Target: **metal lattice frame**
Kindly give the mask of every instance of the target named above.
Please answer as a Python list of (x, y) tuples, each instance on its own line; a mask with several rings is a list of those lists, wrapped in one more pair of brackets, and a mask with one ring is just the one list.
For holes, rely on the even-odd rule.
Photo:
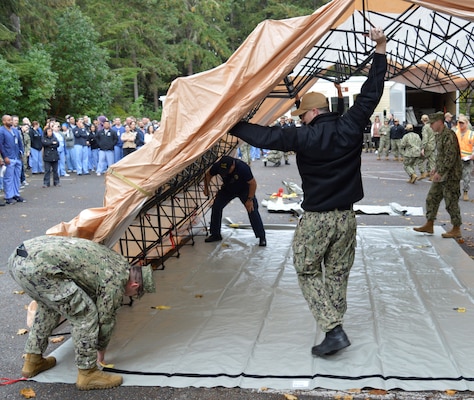
[[(327, 33), (289, 76), (270, 93), (268, 97), (293, 99), (316, 78), (321, 78), (334, 82), (343, 82), (355, 75), (364, 75), (371, 60), (374, 48), (373, 42), (363, 36), (363, 32), (368, 32), (371, 26), (381, 26), (385, 31), (388, 41), (387, 56), (389, 64), (386, 80), (390, 80), (403, 74), (413, 88), (428, 90), (430, 84), (452, 85), (458, 90), (467, 90), (469, 96), (472, 89), (472, 81), (474, 61), (474, 23), (446, 15), (407, 3), (407, 9), (401, 14), (384, 14), (367, 10), (356, 12), (344, 23)], [(422, 75), (423, 87), (419, 84), (419, 80), (414, 78), (418, 73)], [(430, 68), (423, 68), (421, 64), (427, 64)], [(255, 114), (255, 109), (251, 114)]]
[(216, 145), (157, 190), (154, 196), (146, 202), (135, 219), (129, 226), (118, 242), (118, 251), (127, 258), (131, 264), (138, 264), (151, 263), (155, 269), (163, 269), (165, 258), (172, 256), (179, 257), (179, 250), (181, 246), (187, 243), (194, 245), (194, 235), (207, 234), (206, 213), (219, 186), (217, 178), (212, 180), (209, 188), (210, 194), (209, 199), (203, 195), (203, 181), (206, 170), (221, 156), (233, 153), (237, 146), (237, 139), (229, 135), (225, 135)]

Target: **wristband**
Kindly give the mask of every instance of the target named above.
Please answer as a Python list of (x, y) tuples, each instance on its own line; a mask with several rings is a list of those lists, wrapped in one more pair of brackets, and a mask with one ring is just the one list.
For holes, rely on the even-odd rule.
[(254, 197), (248, 197), (247, 200), (249, 200), (253, 201)]

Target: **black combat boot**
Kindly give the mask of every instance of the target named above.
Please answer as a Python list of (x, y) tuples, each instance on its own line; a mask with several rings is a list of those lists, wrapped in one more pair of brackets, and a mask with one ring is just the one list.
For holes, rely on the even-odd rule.
[(350, 342), (341, 325), (338, 325), (330, 331), (326, 333), (325, 339), (318, 345), (312, 347), (312, 354), (315, 356), (319, 356), (332, 355), (340, 350), (349, 346)]

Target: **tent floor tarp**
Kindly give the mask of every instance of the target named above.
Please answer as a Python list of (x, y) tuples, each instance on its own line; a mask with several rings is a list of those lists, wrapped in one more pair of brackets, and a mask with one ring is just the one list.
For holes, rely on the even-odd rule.
[[(310, 353), (311, 347), (323, 338), (301, 294), (292, 262), (291, 242), (293, 230), (267, 231), (268, 248), (257, 247), (251, 230), (223, 229), (224, 241), (216, 243), (200, 243), (182, 248), (181, 257), (168, 260), (165, 270), (154, 272), (158, 293), (145, 296), (131, 307), (121, 307), (116, 330), (107, 354), (107, 362), (124, 373), (124, 385), (137, 386), (272, 388), (279, 390), (322, 388), (340, 390), (359, 388), (398, 389), (410, 391), (441, 390), (474, 390), (473, 294), (474, 282), (473, 262), (453, 239), (441, 239), (442, 228), (437, 227), (433, 236), (419, 234), (406, 227), (382, 227), (364, 226), (358, 228), (358, 244), (348, 290), (348, 307), (344, 327), (353, 344), (330, 358), (313, 358)], [(52, 353), (58, 358), (58, 366), (33, 378), (38, 381), (74, 383), (76, 379), (72, 344), (70, 339)]]

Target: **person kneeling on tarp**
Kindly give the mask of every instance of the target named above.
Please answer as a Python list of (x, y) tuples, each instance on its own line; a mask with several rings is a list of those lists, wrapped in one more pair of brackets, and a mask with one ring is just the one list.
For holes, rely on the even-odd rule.
[(72, 326), (72, 336), (75, 352), (75, 361), (78, 371), (76, 385), (79, 390), (104, 389), (120, 386), (123, 381), (122, 376), (101, 371), (97, 367), (97, 363), (105, 364), (105, 352), (110, 340), (116, 319), (116, 313), (122, 302), (123, 296), (140, 297), (146, 292), (155, 292), (151, 266), (130, 266), (127, 259), (107, 247), (89, 240), (69, 237), (41, 236), (26, 241), (15, 250), (8, 260), (9, 269), (13, 278), (29, 296), (36, 300), (38, 306), (25, 348), (26, 356), (22, 371), (22, 377), (30, 378), (55, 366), (57, 360), (53, 357), (42, 357), (48, 345), (48, 339), (62, 317), (66, 318)]

